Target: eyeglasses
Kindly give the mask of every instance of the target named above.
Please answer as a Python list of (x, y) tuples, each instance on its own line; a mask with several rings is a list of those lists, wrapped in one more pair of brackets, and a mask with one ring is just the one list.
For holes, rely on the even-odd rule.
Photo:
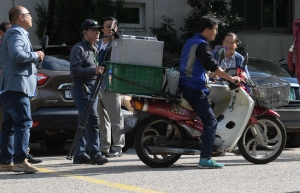
[(32, 14), (30, 13), (25, 13), (23, 14), (19, 14), (22, 15), (26, 15), (27, 16), (28, 15), (32, 17)]

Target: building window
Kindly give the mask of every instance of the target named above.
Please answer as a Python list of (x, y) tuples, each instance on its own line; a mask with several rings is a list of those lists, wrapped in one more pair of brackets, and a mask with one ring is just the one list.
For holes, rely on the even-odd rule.
[(145, 28), (145, 4), (141, 3), (125, 3), (123, 6), (123, 11), (116, 14), (119, 22), (119, 27), (128, 28), (137, 28), (142, 29), (140, 28)]
[(232, 0), (232, 6), (234, 10), (238, 13), (238, 15), (244, 19), (238, 26), (240, 30), (256, 30), (270, 32), (291, 32), (292, 14), (292, 2), (285, 0)]

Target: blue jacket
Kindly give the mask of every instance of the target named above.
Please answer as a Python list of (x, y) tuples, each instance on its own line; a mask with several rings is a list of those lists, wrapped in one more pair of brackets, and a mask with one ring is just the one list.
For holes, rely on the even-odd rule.
[[(234, 51), (234, 55), (236, 63), (236, 67), (239, 68), (240, 68), (250, 77), (247, 65), (245, 66), (243, 66), (244, 61), (244, 57), (240, 54), (238, 52)], [(214, 58), (215, 58), (218, 62), (219, 56), (218, 52), (215, 52), (213, 51)]]
[(0, 68), (2, 72), (0, 76), (0, 91), (11, 91), (22, 92), (30, 96), (34, 96), (35, 91), (37, 84), (37, 69), (35, 63), (38, 62), (38, 55), (34, 52), (28, 37), (28, 32), (20, 26), (16, 25), (12, 25), (12, 27), (7, 30), (1, 46), (0, 53)]
[[(100, 65), (103, 62), (106, 51), (105, 49), (101, 49), (100, 51), (102, 40), (101, 38), (96, 44), (97, 44), (99, 53), (98, 56), (98, 60)], [(104, 78), (101, 84), (101, 89), (104, 90), (106, 89), (106, 79)], [(112, 41), (110, 41), (107, 46), (112, 46)], [(110, 74), (112, 70), (110, 68), (109, 72)], [(109, 57), (110, 59), (110, 56)]]
[(201, 64), (200, 60), (196, 57), (196, 52), (198, 45), (207, 41), (201, 34), (197, 33), (184, 44), (181, 56), (180, 65), (180, 77), (179, 86), (189, 87), (190, 88), (198, 90), (202, 90), (207, 94), (208, 94), (210, 90), (208, 86), (208, 78), (206, 75), (206, 71), (205, 67)]
[[(80, 42), (73, 46), (70, 55), (70, 77), (72, 80), (83, 81), (89, 82), (96, 79), (96, 76), (95, 69), (98, 64), (97, 56), (98, 54), (98, 50), (92, 51), (90, 47), (88, 42), (80, 41), (82, 42)], [(98, 49), (96, 44), (94, 49)]]

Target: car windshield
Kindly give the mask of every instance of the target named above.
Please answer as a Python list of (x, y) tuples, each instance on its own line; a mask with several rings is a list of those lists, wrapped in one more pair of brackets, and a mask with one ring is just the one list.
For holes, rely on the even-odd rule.
[(269, 76), (274, 75), (280, 77), (291, 77), (285, 70), (285, 69), (280, 66), (275, 62), (263, 59), (255, 58), (249, 58), (248, 63), (248, 69), (251, 77), (252, 76)]
[(46, 55), (42, 64), (42, 69), (50, 70), (55, 71), (69, 71), (70, 69), (70, 62), (67, 60), (58, 58), (58, 56), (54, 57), (52, 56), (48, 56)]

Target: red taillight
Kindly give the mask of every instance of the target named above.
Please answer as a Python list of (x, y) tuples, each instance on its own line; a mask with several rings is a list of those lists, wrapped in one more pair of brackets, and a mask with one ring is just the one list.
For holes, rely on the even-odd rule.
[(41, 73), (38, 73), (38, 81), (37, 85), (40, 86), (44, 84), (45, 84), (49, 77), (45, 74)]
[(38, 121), (34, 121), (32, 125), (32, 127), (37, 127), (38, 126), (40, 122)]

